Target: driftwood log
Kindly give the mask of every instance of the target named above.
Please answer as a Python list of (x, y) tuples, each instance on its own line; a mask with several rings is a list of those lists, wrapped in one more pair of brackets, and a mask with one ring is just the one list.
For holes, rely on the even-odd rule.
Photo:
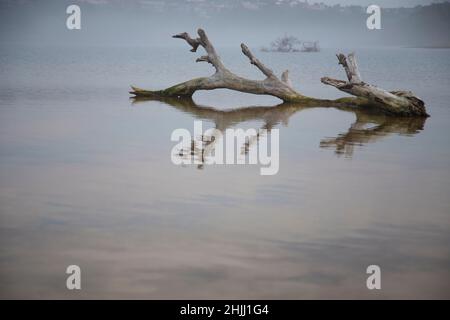
[(342, 65), (346, 73), (348, 81), (332, 79), (333, 78), (325, 77), (321, 78), (322, 83), (333, 86), (342, 91), (361, 98), (365, 99), (373, 104), (373, 107), (378, 108), (385, 113), (403, 116), (428, 116), (425, 109), (424, 102), (409, 91), (393, 91), (389, 92), (385, 90), (363, 82), (359, 72), (354, 53), (350, 53), (347, 57), (343, 54), (336, 54), (340, 65)]
[(192, 47), (191, 51), (195, 53), (200, 45), (206, 51), (206, 55), (199, 57), (195, 62), (209, 62), (215, 69), (215, 73), (211, 76), (192, 79), (162, 90), (149, 91), (132, 86), (131, 94), (137, 97), (157, 97), (161, 98), (168, 97), (191, 98), (194, 93), (199, 90), (210, 90), (222, 88), (248, 93), (275, 96), (284, 102), (297, 103), (306, 106), (351, 106), (361, 108), (369, 108), (378, 110), (383, 113), (398, 116), (428, 116), (423, 101), (410, 92), (406, 91), (394, 91), (390, 92), (365, 83), (361, 79), (354, 54), (347, 55), (337, 54), (339, 62), (344, 68), (347, 75), (348, 81), (338, 80), (326, 77), (321, 79), (322, 83), (333, 86), (342, 91), (355, 96), (333, 100), (318, 99), (305, 96), (294, 89), (290, 80), (288, 70), (284, 71), (279, 79), (270, 69), (254, 56), (248, 47), (242, 43), (241, 48), (244, 55), (249, 59), (250, 63), (256, 66), (265, 76), (265, 80), (251, 80), (236, 75), (225, 67), (211, 42), (203, 29), (198, 29), (198, 38), (193, 38), (187, 33), (176, 34), (172, 37), (183, 39)]

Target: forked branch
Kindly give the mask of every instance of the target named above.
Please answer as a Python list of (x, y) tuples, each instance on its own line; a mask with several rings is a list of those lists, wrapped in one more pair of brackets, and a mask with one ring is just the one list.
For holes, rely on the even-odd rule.
[(224, 88), (248, 93), (275, 96), (286, 102), (292, 102), (299, 103), (305, 106), (330, 106), (349, 105), (359, 107), (368, 107), (375, 108), (385, 113), (400, 116), (427, 116), (423, 101), (410, 92), (404, 91), (394, 91), (390, 92), (362, 82), (355, 56), (352, 52), (347, 57), (343, 54), (337, 54), (338, 61), (343, 67), (346, 73), (348, 81), (334, 79), (326, 77), (321, 79), (322, 83), (333, 86), (340, 90), (357, 97), (355, 98), (343, 98), (335, 100), (326, 100), (307, 97), (295, 90), (289, 78), (288, 70), (282, 72), (281, 79), (276, 76), (274, 72), (253, 55), (251, 51), (245, 44), (241, 44), (242, 53), (248, 58), (251, 64), (255, 66), (267, 77), (263, 80), (252, 80), (238, 76), (226, 68), (203, 29), (198, 29), (198, 38), (193, 38), (186, 32), (175, 35), (172, 37), (183, 39), (192, 47), (191, 52), (196, 52), (199, 46), (205, 50), (206, 54), (197, 58), (195, 62), (208, 62), (214, 67), (216, 72), (212, 76), (192, 79), (163, 90), (151, 91), (133, 87), (130, 93), (138, 97), (191, 97), (197, 90), (210, 90)]
[(340, 53), (337, 57), (340, 65), (342, 65), (346, 73), (348, 81), (333, 79), (325, 76), (321, 80), (322, 83), (333, 86), (342, 91), (358, 97), (357, 104), (366, 104), (379, 109), (385, 113), (400, 116), (428, 116), (424, 103), (421, 99), (415, 96), (412, 92), (406, 91), (394, 91), (390, 92), (372, 85), (362, 82), (354, 54), (353, 52), (346, 57), (344, 54)]
[(193, 79), (176, 85), (166, 89), (157, 91), (150, 91), (132, 87), (133, 91), (131, 93), (136, 96), (157, 97), (191, 97), (196, 90), (211, 90), (221, 88), (256, 94), (260, 94), (271, 95), (279, 98), (284, 101), (290, 101), (305, 102), (310, 99), (295, 91), (289, 83), (289, 81), (282, 81), (276, 77), (272, 71), (259, 61), (245, 44), (241, 44), (241, 48), (244, 55), (248, 57), (251, 63), (257, 67), (267, 78), (263, 80), (252, 80), (241, 77), (228, 70), (223, 64), (214, 47), (203, 30), (199, 28), (198, 33), (198, 38), (194, 39), (187, 33), (178, 34), (172, 37), (184, 39), (192, 48), (191, 51), (196, 52), (197, 48), (201, 46), (206, 51), (206, 55), (201, 56), (195, 60), (198, 62), (207, 62), (213, 65), (216, 71), (212, 76)]
[(345, 55), (341, 53), (340, 53), (336, 55), (340, 64), (343, 66), (346, 72), (348, 80), (351, 83), (362, 83), (361, 77), (358, 68), (354, 54), (355, 53), (349, 53), (348, 58), (348, 60)]

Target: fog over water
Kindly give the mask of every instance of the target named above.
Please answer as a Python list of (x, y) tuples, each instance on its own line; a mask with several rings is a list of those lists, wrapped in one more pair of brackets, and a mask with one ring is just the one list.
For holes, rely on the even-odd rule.
[[(366, 26), (367, 15), (365, 6), (328, 6), (311, 2), (262, 0), (258, 1), (222, 0), (192, 2), (179, 0), (157, 1), (93, 1), (41, 0), (20, 2), (0, 0), (0, 41), (6, 44), (18, 43), (23, 44), (30, 43), (40, 45), (97, 45), (172, 46), (171, 35), (184, 31), (193, 32), (199, 27), (204, 27), (213, 38), (221, 37), (218, 45), (233, 46), (243, 41), (252, 46), (265, 46), (277, 37), (286, 33), (291, 34), (303, 40), (317, 40), (324, 47), (401, 46), (450, 46), (450, 2), (438, 3), (431, 6), (407, 8), (382, 8), (382, 30), (368, 30)], [(74, 3), (80, 4), (82, 15), (82, 29), (77, 32), (71, 32), (65, 28), (66, 10), (67, 6)]]

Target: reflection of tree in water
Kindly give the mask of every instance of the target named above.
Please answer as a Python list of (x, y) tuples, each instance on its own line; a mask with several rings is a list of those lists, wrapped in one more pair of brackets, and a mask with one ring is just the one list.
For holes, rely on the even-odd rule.
[[(375, 142), (382, 138), (393, 134), (406, 135), (413, 135), (424, 129), (426, 118), (422, 117), (395, 117), (346, 106), (334, 106), (334, 108), (356, 114), (356, 120), (345, 133), (340, 134), (334, 138), (324, 138), (320, 143), (321, 148), (334, 148), (336, 154), (351, 157), (354, 151), (354, 146), (360, 146)], [(223, 132), (234, 125), (248, 121), (260, 120), (264, 123), (261, 129), (266, 129), (268, 134), (274, 126), (281, 123), (287, 125), (290, 117), (297, 112), (307, 109), (311, 109), (319, 106), (306, 106), (296, 103), (284, 103), (274, 106), (256, 106), (242, 107), (229, 110), (221, 110), (207, 106), (197, 105), (192, 99), (180, 98), (133, 98), (133, 104), (146, 101), (160, 101), (196, 118), (209, 120), (215, 124), (215, 128)], [(180, 157), (187, 156), (197, 156), (203, 164), (206, 157), (214, 151), (214, 147), (217, 137), (201, 137), (200, 141), (203, 143), (203, 148), (197, 147), (194, 140), (191, 145), (191, 150), (184, 150), (180, 153)], [(250, 137), (241, 148), (243, 154), (247, 153), (252, 145), (258, 142), (259, 136)]]
[(354, 151), (354, 146), (361, 146), (366, 144), (375, 142), (383, 138), (392, 134), (405, 135), (413, 135), (424, 129), (424, 124), (427, 118), (419, 118), (394, 117), (383, 115), (366, 113), (359, 111), (355, 111), (356, 120), (345, 133), (341, 133), (336, 138), (323, 139), (320, 144), (321, 147), (326, 148), (334, 148), (336, 153), (336, 154), (351, 157)]

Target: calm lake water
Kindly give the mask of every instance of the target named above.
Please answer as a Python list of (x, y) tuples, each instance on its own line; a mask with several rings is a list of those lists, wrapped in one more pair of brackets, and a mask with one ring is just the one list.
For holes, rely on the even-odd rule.
[[(431, 117), (424, 121), (394, 119), (327, 108), (299, 109), (288, 107), (225, 113), (220, 111), (241, 107), (277, 105), (281, 102), (274, 98), (229, 92), (225, 90), (198, 93), (193, 97), (196, 103), (217, 109), (204, 112), (185, 103), (174, 104), (156, 101), (131, 102), (128, 92), (130, 83), (145, 88), (162, 88), (193, 77), (212, 74), (211, 66), (193, 61), (198, 57), (181, 44), (172, 48), (102, 48), (98, 47), (72, 48), (0, 47), (0, 298), (7, 298), (343, 298), (450, 298), (450, 49), (356, 49), (363, 79), (384, 88), (412, 90), (425, 101)], [(178, 127), (193, 130), (194, 120), (200, 120), (211, 128), (219, 120), (232, 128), (260, 128), (270, 121), (280, 130), (280, 169), (276, 176), (260, 176), (260, 165), (176, 166), (171, 161), (171, 132)], [(307, 95), (328, 98), (344, 96), (334, 88), (320, 84), (320, 76), (345, 77), (335, 55), (338, 49), (325, 49), (319, 53), (276, 54), (255, 52), (259, 58), (279, 74), (288, 67), (295, 88)], [(248, 63), (237, 44), (235, 48), (218, 48), (225, 63), (231, 70), (248, 77), (261, 78), (259, 71)], [(82, 291), (66, 290), (66, 266), (78, 264), (82, 271)], [(382, 290), (366, 289), (366, 267), (373, 264), (380, 265), (382, 273)]]

